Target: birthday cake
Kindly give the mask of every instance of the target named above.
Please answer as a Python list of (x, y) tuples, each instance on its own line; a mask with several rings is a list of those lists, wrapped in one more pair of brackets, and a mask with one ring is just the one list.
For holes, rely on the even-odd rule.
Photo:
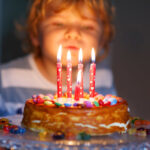
[(120, 97), (109, 95), (104, 96), (100, 94), (95, 94), (94, 99), (90, 100), (89, 94), (84, 93), (83, 99), (76, 101), (72, 95), (72, 99), (68, 101), (67, 96), (63, 95), (62, 99), (58, 101), (57, 96), (47, 95), (40, 95), (36, 96), (35, 94), (32, 98), (27, 100), (25, 105), (23, 118), (22, 125), (29, 129), (33, 131), (41, 132), (45, 131), (49, 133), (54, 133), (60, 131), (65, 133), (70, 132), (74, 134), (77, 134), (81, 132), (85, 132), (91, 135), (101, 135), (110, 134), (116, 132), (126, 132), (130, 125), (130, 118), (128, 105), (126, 101)]

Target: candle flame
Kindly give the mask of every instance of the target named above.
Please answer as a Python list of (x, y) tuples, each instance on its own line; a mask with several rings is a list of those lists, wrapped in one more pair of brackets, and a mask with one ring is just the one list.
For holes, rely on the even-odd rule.
[(81, 71), (82, 70), (78, 71), (77, 79), (77, 83), (80, 83), (81, 81)]
[(80, 48), (79, 53), (79, 62), (82, 63), (83, 58), (82, 49), (83, 48)]
[(67, 53), (67, 61), (71, 61), (71, 56), (70, 49)]
[(92, 59), (91, 57), (93, 63), (94, 61), (95, 63), (95, 51), (93, 47), (91, 53)]
[(60, 45), (58, 49), (57, 57), (57, 61), (61, 61), (62, 51), (62, 45)]

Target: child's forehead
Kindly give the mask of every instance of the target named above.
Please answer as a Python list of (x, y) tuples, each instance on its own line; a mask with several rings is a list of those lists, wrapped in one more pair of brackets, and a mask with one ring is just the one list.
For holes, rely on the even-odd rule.
[(96, 21), (98, 18), (90, 8), (85, 5), (86, 6), (82, 6), (82, 9), (78, 7), (78, 8), (74, 6), (72, 6), (65, 8), (58, 12), (53, 12), (50, 16), (51, 18), (55, 17), (53, 18), (57, 17), (55, 18), (60, 17), (65, 18), (70, 16), (74, 17), (73, 16), (79, 17), (86, 20), (92, 20)]

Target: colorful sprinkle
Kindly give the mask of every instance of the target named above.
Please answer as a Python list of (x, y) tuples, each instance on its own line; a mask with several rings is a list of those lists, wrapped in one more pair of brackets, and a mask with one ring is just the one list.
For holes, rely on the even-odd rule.
[(63, 104), (67, 107), (71, 107), (73, 105), (70, 103), (65, 103)]
[(57, 102), (55, 102), (55, 105), (57, 106), (61, 106), (63, 105)]
[(78, 134), (77, 139), (80, 140), (90, 140), (91, 138), (92, 137), (88, 134), (84, 132), (82, 132)]
[(43, 104), (47, 105), (51, 105), (54, 104), (50, 101), (47, 100), (43, 102), (45, 103)]
[(103, 100), (99, 99), (101, 100), (98, 100), (98, 102), (100, 106), (104, 106), (104, 104)]
[(114, 105), (117, 104), (117, 99), (115, 98), (109, 98), (110, 103), (111, 101), (110, 105)]
[(93, 106), (91, 102), (89, 101), (84, 101), (85, 106), (88, 108), (92, 108)]
[(99, 103), (96, 101), (93, 102), (96, 107), (99, 107)]

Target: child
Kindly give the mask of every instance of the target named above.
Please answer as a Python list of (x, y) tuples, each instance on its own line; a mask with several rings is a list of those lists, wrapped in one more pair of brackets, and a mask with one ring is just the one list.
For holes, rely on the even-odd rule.
[[(71, 58), (73, 68), (72, 75), (73, 91), (76, 84), (78, 59), (79, 49), (82, 48), (83, 52), (84, 74), (84, 91), (88, 92), (89, 86), (89, 64), (91, 57), (91, 49), (94, 48), (95, 50), (97, 61), (106, 56), (109, 50), (109, 44), (111, 41), (113, 36), (112, 13), (112, 8), (108, 0), (39, 0), (34, 0), (31, 6), (27, 22), (27, 35), (28, 39), (27, 44), (30, 54), (22, 58), (18, 59), (6, 64), (1, 66), (1, 84), (0, 88), (1, 93), (0, 97), (1, 105), (1, 111), (7, 110), (8, 114), (12, 114), (16, 113), (17, 109), (23, 107), (26, 100), (34, 94), (42, 93), (43, 94), (53, 93), (52, 94), (56, 93), (56, 73), (57, 53), (59, 45), (62, 44), (62, 57), (61, 61), (63, 65), (63, 70), (62, 68), (63, 76), (63, 92), (67, 91), (66, 90), (66, 68), (67, 60), (66, 58), (68, 50), (69, 49), (71, 53), (72, 59)], [(113, 86), (112, 73), (106, 64), (105, 69), (103, 65), (104, 61), (97, 65), (96, 80), (96, 91), (102, 94), (115, 94), (115, 90)]]

